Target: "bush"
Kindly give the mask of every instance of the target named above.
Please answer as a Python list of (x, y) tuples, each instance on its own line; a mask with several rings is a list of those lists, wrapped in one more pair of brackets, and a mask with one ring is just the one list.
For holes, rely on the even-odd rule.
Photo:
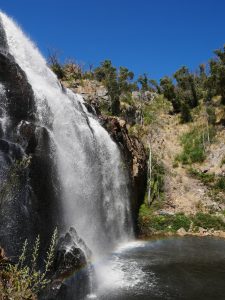
[[(203, 137), (205, 133), (205, 137), (207, 133), (203, 131), (205, 130), (200, 128), (196, 127), (189, 132), (184, 134), (181, 138), (181, 143), (183, 146), (183, 150), (181, 154), (176, 157), (176, 159), (184, 164), (189, 164), (198, 162), (202, 162), (204, 161), (206, 156), (205, 153), (205, 146), (204, 144), (205, 142)], [(215, 131), (213, 127), (209, 127), (209, 135), (211, 141), (215, 135)]]
[(190, 167), (189, 172), (190, 174), (196, 178), (200, 180), (202, 180), (200, 181), (206, 185), (209, 185), (214, 183), (215, 178), (215, 174), (213, 173), (204, 173), (195, 169), (191, 168)]
[(189, 173), (199, 180), (201, 180), (202, 183), (209, 187), (216, 193), (216, 192), (225, 191), (225, 177), (223, 176), (217, 176), (213, 173), (204, 173), (195, 169), (191, 168), (190, 170), (189, 168)]
[(225, 224), (221, 218), (217, 216), (205, 213), (199, 212), (193, 218), (193, 225), (196, 227), (202, 227), (206, 229), (212, 229), (212, 228), (216, 230), (224, 230), (225, 228)]
[(151, 232), (157, 231), (166, 232), (176, 232), (178, 229), (183, 228), (187, 231), (189, 230), (191, 223), (191, 218), (181, 213), (178, 213), (174, 215), (159, 215), (153, 214), (153, 210), (147, 207), (147, 205), (143, 204), (140, 209), (139, 214), (139, 224), (140, 228), (143, 232), (147, 229)]
[(44, 271), (42, 272), (37, 269), (37, 262), (39, 254), (40, 241), (40, 237), (38, 236), (35, 242), (33, 249), (31, 261), (27, 264), (25, 263), (27, 259), (28, 245), (27, 239), (24, 243), (22, 251), (17, 264), (7, 263), (6, 266), (4, 260), (0, 261), (0, 293), (1, 299), (8, 300), (12, 299), (15, 300), (29, 300), (36, 300), (38, 295), (41, 290), (43, 290), (50, 281), (47, 277), (53, 262), (56, 243), (57, 237), (57, 230), (55, 230), (47, 253), (47, 257), (44, 264)]
[(221, 176), (220, 177), (217, 181), (214, 187), (219, 190), (225, 191), (225, 178)]

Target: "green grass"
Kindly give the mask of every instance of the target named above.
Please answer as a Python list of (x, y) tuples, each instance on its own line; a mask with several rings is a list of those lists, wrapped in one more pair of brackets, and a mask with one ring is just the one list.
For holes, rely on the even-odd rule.
[(183, 228), (187, 231), (190, 227), (191, 221), (190, 217), (184, 215), (184, 214), (180, 213), (173, 215), (158, 215), (153, 213), (153, 209), (148, 207), (147, 205), (143, 204), (140, 209), (139, 214), (139, 224), (140, 228), (142, 231), (146, 231), (146, 229), (151, 232), (157, 231), (166, 232), (176, 232), (178, 229)]
[(199, 227), (206, 229), (225, 230), (225, 224), (221, 217), (216, 215), (205, 213), (200, 212), (193, 216), (189, 215), (186, 215), (182, 213), (178, 213), (173, 215), (161, 215), (155, 214), (153, 209), (148, 207), (147, 205), (143, 204), (140, 209), (139, 214), (139, 225), (141, 233), (147, 233), (162, 232), (160, 233), (172, 232), (174, 233), (181, 228), (183, 228), (187, 231), (190, 229), (191, 223), (194, 230), (197, 231)]
[(147, 125), (151, 125), (151, 124), (156, 122), (157, 120), (157, 118), (161, 111), (162, 112), (168, 112), (171, 108), (171, 103), (167, 100), (161, 95), (160, 95), (153, 100), (148, 103), (145, 103), (142, 109), (143, 110), (144, 124)]
[(200, 212), (196, 214), (192, 219), (194, 227), (201, 227), (207, 229), (212, 229), (212, 228), (216, 230), (225, 230), (225, 224), (221, 217), (205, 213)]
[[(206, 157), (205, 148), (205, 146), (203, 140), (203, 134), (205, 137), (205, 145), (206, 143), (206, 134), (205, 129), (199, 128), (200, 127), (195, 127), (187, 133), (184, 134), (181, 138), (181, 143), (183, 147), (182, 153), (180, 154), (176, 157), (176, 161), (182, 162), (182, 164), (190, 164), (199, 162), (200, 163), (204, 161)], [(211, 142), (215, 135), (215, 131), (213, 127), (209, 127), (209, 133), (210, 140)]]

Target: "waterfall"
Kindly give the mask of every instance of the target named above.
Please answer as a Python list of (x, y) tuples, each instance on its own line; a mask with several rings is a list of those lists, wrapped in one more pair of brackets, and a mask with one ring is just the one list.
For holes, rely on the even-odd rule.
[(51, 154), (56, 164), (60, 184), (61, 196), (62, 216), (66, 226), (74, 226), (80, 236), (86, 243), (97, 259), (114, 248), (120, 243), (130, 238), (133, 234), (129, 201), (128, 178), (118, 146), (112, 140), (107, 132), (99, 123), (96, 117), (87, 111), (82, 97), (62, 88), (55, 75), (48, 67), (46, 62), (32, 42), (27, 38), (19, 27), (8, 17), (4, 13), (0, 13), (7, 40), (9, 52), (14, 58), (16, 62), (25, 73), (34, 93), (36, 109), (35, 123), (46, 128), (51, 138), (52, 146), (56, 148)]

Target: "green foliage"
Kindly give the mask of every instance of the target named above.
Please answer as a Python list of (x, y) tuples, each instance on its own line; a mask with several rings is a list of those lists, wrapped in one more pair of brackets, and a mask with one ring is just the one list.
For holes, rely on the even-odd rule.
[(216, 59), (210, 61), (210, 75), (208, 78), (207, 82), (207, 86), (209, 90), (213, 90), (215, 94), (220, 95), (221, 95), (222, 99), (222, 103), (225, 104), (225, 47), (224, 45), (223, 49), (219, 49), (213, 52), (217, 55)]
[(221, 217), (213, 215), (206, 213), (198, 212), (192, 219), (194, 228), (195, 227), (201, 227), (207, 229), (212, 229), (212, 228), (216, 230), (224, 230), (225, 228), (225, 224), (222, 219)]
[(210, 188), (215, 193), (221, 192), (225, 192), (225, 177), (221, 175), (217, 176), (213, 173), (204, 173), (195, 169), (191, 168), (190, 170), (189, 168), (189, 173), (196, 178), (200, 180), (201, 180), (201, 182)]
[(161, 202), (164, 198), (164, 186), (165, 170), (163, 165), (161, 161), (157, 159), (157, 157), (153, 155), (152, 160), (152, 165), (151, 184), (151, 204), (153, 204)]
[[(9, 300), (11, 299), (15, 300), (19, 300), (23, 299), (26, 300), (37, 299), (37, 295), (43, 290), (50, 281), (48, 278), (48, 274), (53, 263), (55, 249), (56, 245), (57, 237), (57, 228), (53, 234), (45, 262), (45, 266), (43, 272), (37, 269), (37, 262), (39, 255), (40, 241), (40, 237), (38, 236), (33, 247), (31, 258), (31, 261), (26, 264), (28, 251), (28, 243), (26, 239), (23, 246), (22, 251), (17, 264), (8, 263), (5, 267), (4, 262), (0, 261), (0, 293), (2, 297), (1, 299)], [(1, 266), (1, 262), (3, 265)]]
[(205, 152), (203, 143), (202, 139), (202, 135), (197, 128), (194, 128), (194, 129), (187, 133), (182, 136), (181, 141), (181, 142), (183, 146), (183, 150), (181, 154), (177, 156), (177, 160), (183, 163), (184, 164), (189, 164), (197, 162), (203, 162), (205, 158)]
[(225, 177), (224, 176), (220, 176), (215, 184), (214, 188), (215, 186), (215, 189), (217, 189), (225, 192)]
[(196, 178), (202, 181), (205, 185), (209, 185), (213, 183), (214, 183), (215, 178), (215, 174), (209, 173), (204, 173), (195, 169), (191, 168), (190, 167), (189, 172), (190, 174)]
[(175, 91), (175, 86), (173, 83), (172, 79), (166, 76), (160, 80), (160, 85), (161, 91), (166, 98), (172, 103), (173, 109), (175, 113), (179, 113), (181, 108), (181, 106), (180, 99), (178, 99)]
[(176, 232), (178, 229), (183, 228), (187, 231), (189, 230), (191, 223), (191, 218), (181, 213), (178, 213), (174, 215), (162, 215), (154, 214), (150, 208), (149, 209), (147, 205), (143, 204), (140, 209), (139, 214), (139, 224), (140, 228), (142, 231), (146, 231), (146, 229), (151, 232)]
[(167, 214), (161, 215), (155, 214), (153, 210), (146, 205), (144, 204), (140, 207), (139, 216), (139, 226), (142, 233), (151, 233), (158, 232), (158, 233), (173, 232), (174, 233), (181, 228), (184, 228), (187, 232), (191, 226), (194, 230), (198, 230), (199, 226), (206, 229), (225, 230), (225, 224), (221, 217), (219, 216), (207, 213), (199, 212), (193, 216), (189, 215), (189, 216), (182, 213), (178, 213), (173, 215)]
[(187, 103), (183, 102), (182, 101), (181, 108), (181, 123), (186, 123), (191, 121), (192, 119), (192, 118), (189, 105)]
[(156, 80), (150, 79), (148, 77), (146, 73), (143, 73), (145, 74), (139, 76), (137, 82), (141, 85), (141, 89), (143, 92), (147, 91), (156, 92), (160, 93), (160, 87), (157, 82)]
[(118, 72), (117, 70), (112, 64), (110, 60), (105, 60), (105, 61), (101, 63), (101, 65), (94, 70), (94, 75), (96, 79), (104, 84), (108, 91), (109, 95), (111, 99), (111, 111), (113, 115), (119, 115), (120, 113), (120, 96), (131, 92), (135, 87), (135, 86), (132, 82), (134, 76), (133, 72), (129, 71), (128, 69), (124, 67), (120, 67)]
[(131, 83), (134, 77), (134, 73), (130, 71), (125, 67), (120, 67), (119, 70), (118, 78), (118, 82), (120, 93), (120, 94), (130, 92), (132, 91), (134, 87)]
[(20, 186), (21, 180), (26, 174), (26, 170), (29, 165), (31, 160), (30, 156), (27, 157), (22, 158), (24, 159), (14, 161), (10, 167), (9, 168), (8, 173), (5, 179), (1, 181), (0, 192), (0, 208), (7, 199), (7, 197), (9, 194), (14, 192), (16, 190), (17, 192)]
[(214, 125), (215, 125), (216, 121), (216, 119), (215, 108), (211, 106), (208, 106), (206, 109), (207, 116), (209, 124)]
[[(202, 162), (204, 161), (206, 156), (205, 152), (205, 148), (206, 140), (205, 142), (207, 131), (206, 133), (205, 128), (195, 127), (187, 133), (184, 134), (181, 138), (181, 143), (183, 147), (183, 150), (181, 154), (176, 157), (176, 160), (181, 162), (184, 164), (189, 164), (198, 162)], [(208, 132), (210, 140), (211, 142), (215, 135), (215, 131), (213, 127), (209, 127), (209, 132)]]
[(174, 168), (178, 168), (179, 166), (178, 162), (176, 161), (174, 161), (172, 167)]
[(157, 122), (158, 117), (162, 112), (164, 113), (168, 113), (171, 108), (171, 105), (169, 101), (162, 96), (164, 95), (160, 95), (150, 102), (145, 103), (142, 108), (143, 114), (144, 123), (145, 125), (149, 125)]
[[(209, 69), (206, 65), (201, 64), (196, 72), (191, 72), (188, 68), (184, 66), (177, 70), (172, 77), (165, 76), (161, 79), (159, 84), (155, 80), (148, 77), (147, 73), (142, 74), (135, 79), (134, 73), (127, 68), (122, 66), (116, 68), (110, 60), (104, 60), (95, 70), (91, 64), (88, 71), (72, 60), (63, 64), (59, 60), (57, 52), (49, 53), (49, 64), (51, 69), (55, 72), (60, 80), (67, 81), (67, 85), (72, 87), (82, 84), (82, 80), (86, 79), (91, 80), (96, 80), (100, 82), (107, 88), (111, 101), (107, 109), (104, 108), (104, 113), (124, 117), (124, 110), (120, 108), (121, 101), (132, 106), (136, 105), (131, 97), (132, 91), (149, 91), (156, 92), (160, 95), (164, 95), (172, 105), (173, 109), (172, 113), (181, 113), (181, 122), (184, 123), (192, 121), (192, 110), (198, 106), (201, 100), (207, 101), (208, 108), (206, 109), (208, 117), (208, 123), (214, 125), (216, 121), (215, 110), (210, 104), (210, 102), (214, 96), (221, 96), (222, 104), (225, 104), (225, 45), (223, 49), (215, 50), (216, 58), (211, 60), (209, 64)], [(154, 117), (154, 112), (143, 110), (144, 121), (146, 126), (152, 124)]]

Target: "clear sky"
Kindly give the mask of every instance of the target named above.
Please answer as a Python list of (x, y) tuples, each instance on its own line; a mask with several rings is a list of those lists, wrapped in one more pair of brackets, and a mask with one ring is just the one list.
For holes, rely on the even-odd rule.
[(225, 42), (225, 0), (119, 0), (0, 0), (0, 9), (16, 20), (24, 30), (37, 45), (43, 54), (47, 56), (48, 48), (60, 50), (62, 59), (67, 58), (74, 58), (79, 62), (97, 64), (105, 59), (111, 59), (116, 66), (126, 66), (137, 74), (146, 72), (152, 78), (158, 79), (166, 74), (170, 75), (183, 65), (187, 65), (190, 69), (195, 70), (200, 63), (206, 62), (212, 55), (213, 50), (223, 46)]

